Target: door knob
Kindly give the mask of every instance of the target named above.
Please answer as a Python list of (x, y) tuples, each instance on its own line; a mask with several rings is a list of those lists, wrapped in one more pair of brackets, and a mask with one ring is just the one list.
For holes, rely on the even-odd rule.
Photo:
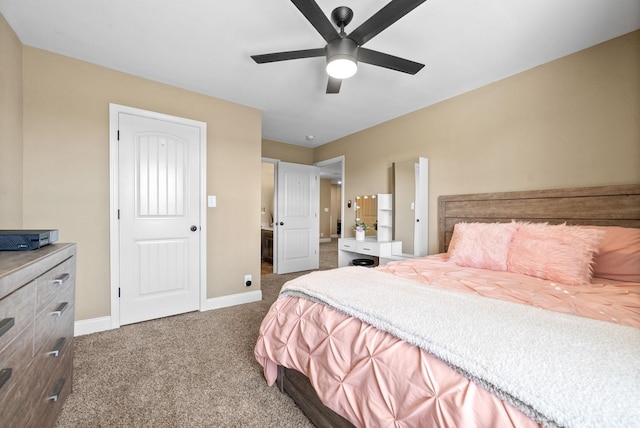
[(279, 225), (281, 225), (281, 226), (285, 224), (282, 222), (280, 222)]
[(193, 225), (190, 227), (191, 232), (192, 231), (193, 232), (197, 231), (197, 226)]

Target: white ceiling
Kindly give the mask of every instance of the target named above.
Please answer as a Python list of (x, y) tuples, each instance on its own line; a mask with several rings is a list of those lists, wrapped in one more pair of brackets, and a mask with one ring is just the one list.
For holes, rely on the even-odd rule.
[[(426, 64), (425, 68), (414, 76), (361, 63), (355, 76), (343, 82), (340, 94), (326, 95), (325, 58), (314, 58), (258, 65), (249, 56), (255, 54), (323, 47), (326, 43), (289, 0), (237, 0), (231, 1), (197, 0), (0, 0), (0, 11), (24, 44), (193, 91), (260, 109), (263, 113), (263, 138), (310, 147), (314, 147), (498, 80), (640, 28), (640, 0), (429, 0), (367, 43), (365, 47)], [(387, 0), (316, 0), (328, 17), (335, 7), (345, 5), (354, 10), (354, 19), (345, 32), (350, 32), (385, 5)], [(307, 134), (316, 136), (311, 142), (306, 139)]]

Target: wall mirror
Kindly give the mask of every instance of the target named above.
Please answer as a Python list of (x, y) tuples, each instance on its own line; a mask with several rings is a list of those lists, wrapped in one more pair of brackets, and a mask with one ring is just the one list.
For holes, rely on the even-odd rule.
[(394, 217), (393, 224), (394, 240), (402, 241), (402, 253), (417, 256), (424, 256), (428, 254), (428, 158), (418, 157), (413, 159), (393, 163), (394, 190), (393, 194), (394, 204), (393, 211)]
[(377, 232), (377, 195), (363, 195), (361, 196), (356, 196), (355, 201), (355, 221), (359, 223), (367, 223), (368, 229), (364, 236), (376, 236)]

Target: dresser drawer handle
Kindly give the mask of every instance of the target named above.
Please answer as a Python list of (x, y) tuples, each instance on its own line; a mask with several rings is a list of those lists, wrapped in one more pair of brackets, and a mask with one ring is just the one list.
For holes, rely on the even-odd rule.
[(50, 356), (58, 357), (61, 350), (64, 345), (65, 341), (65, 337), (61, 337), (56, 343), (54, 349), (46, 353), (46, 355), (52, 355)]
[(50, 313), (53, 316), (61, 316), (68, 306), (68, 302), (62, 302), (56, 309), (56, 310)]
[(63, 379), (59, 379), (54, 387), (53, 394), (45, 399), (48, 401), (52, 401), (54, 402), (58, 401), (59, 396), (64, 386), (65, 380)]
[(369, 248), (363, 247), (363, 250), (367, 251), (371, 251), (371, 249)]
[(7, 383), (10, 378), (12, 374), (12, 369), (10, 368), (7, 368), (0, 370), (0, 389)]
[(15, 320), (14, 318), (5, 318), (0, 321), (0, 336), (4, 335), (7, 332), (14, 326)]
[(351, 246), (347, 244), (343, 244), (343, 247), (347, 248), (351, 248)]
[(65, 273), (54, 279), (53, 282), (53, 283), (57, 285), (61, 285), (67, 281), (70, 277), (71, 276), (67, 273)]

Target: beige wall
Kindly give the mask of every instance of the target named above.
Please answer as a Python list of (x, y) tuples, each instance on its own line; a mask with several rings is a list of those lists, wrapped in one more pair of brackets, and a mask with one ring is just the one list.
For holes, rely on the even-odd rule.
[(306, 147), (299, 146), (263, 139), (262, 142), (262, 157), (280, 160), (286, 162), (310, 165), (314, 164), (313, 153), (313, 149)]
[[(353, 199), (354, 195), (392, 192), (391, 169), (393, 162), (420, 156), (429, 158), (429, 204), (430, 253), (437, 251), (437, 199), (438, 195), (618, 184), (640, 183), (640, 30), (560, 59), (322, 146), (314, 150), (314, 162), (345, 155), (345, 200)], [(353, 224), (353, 210), (345, 209), (345, 224)], [(354, 233), (346, 227), (346, 237)]]
[[(261, 120), (260, 111), (143, 79), (30, 47), (23, 46), (24, 118), (24, 171), (40, 171), (24, 175), (23, 227), (59, 228), (61, 241), (78, 243), (77, 320), (110, 315), (109, 234), (109, 102), (207, 122), (207, 194), (217, 196), (217, 208), (207, 208), (207, 296), (211, 298), (260, 289), (260, 242), (256, 227), (246, 227), (260, 224), (260, 204)], [(253, 274), (254, 284), (250, 289), (243, 285), (244, 274)]]
[(22, 119), (22, 44), (8, 24), (2, 15), (0, 15), (0, 229), (14, 229), (22, 226)]

